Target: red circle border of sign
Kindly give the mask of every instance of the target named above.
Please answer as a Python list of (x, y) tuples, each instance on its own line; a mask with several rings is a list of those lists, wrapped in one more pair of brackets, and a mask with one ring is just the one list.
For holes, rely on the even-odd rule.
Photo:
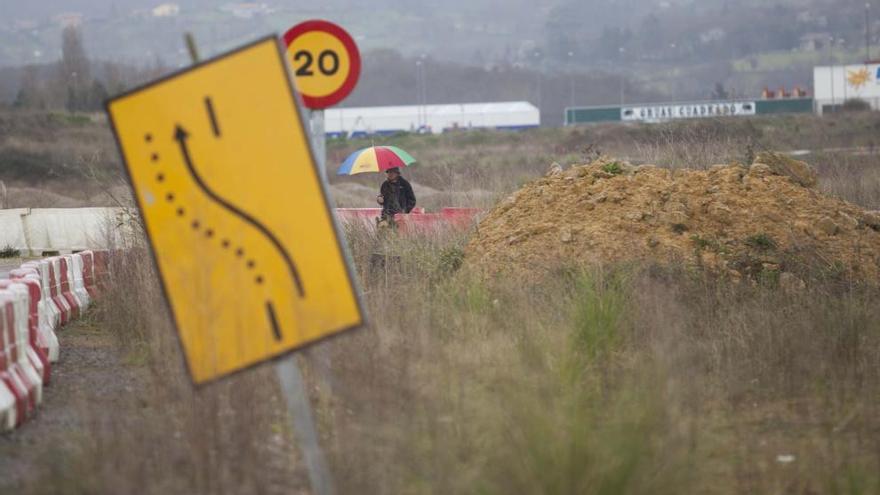
[(360, 55), (357, 46), (351, 36), (340, 26), (325, 20), (309, 20), (296, 25), (287, 31), (283, 37), (285, 47), (289, 48), (293, 41), (304, 33), (314, 31), (321, 31), (331, 34), (341, 41), (348, 53), (350, 60), (350, 68), (348, 76), (340, 88), (327, 96), (319, 97), (311, 97), (301, 93), (304, 105), (311, 109), (323, 109), (337, 104), (350, 94), (357, 82), (360, 74), (361, 64)]

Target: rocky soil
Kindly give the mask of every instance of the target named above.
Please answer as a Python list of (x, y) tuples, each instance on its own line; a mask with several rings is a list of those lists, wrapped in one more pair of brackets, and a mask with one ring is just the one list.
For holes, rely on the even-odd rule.
[(552, 167), (546, 176), (525, 186), (500, 203), (481, 222), (466, 250), (468, 264), (491, 273), (507, 269), (525, 273), (566, 265), (645, 260), (662, 264), (681, 263), (737, 279), (768, 279), (800, 286), (809, 278), (820, 276), (862, 281), (876, 286), (880, 272), (880, 214), (818, 192), (816, 173), (806, 164), (775, 153), (760, 153), (752, 165), (717, 165), (705, 170), (659, 168), (651, 165), (635, 166), (605, 158), (591, 164), (569, 168)]

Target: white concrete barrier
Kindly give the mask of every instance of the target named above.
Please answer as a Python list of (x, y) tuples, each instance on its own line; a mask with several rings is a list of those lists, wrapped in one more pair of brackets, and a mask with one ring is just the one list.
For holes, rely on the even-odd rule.
[(24, 224), (22, 216), (27, 214), (31, 210), (27, 209), (8, 209), (4, 210), (0, 210), (0, 249), (10, 247), (21, 250), (28, 245), (24, 229)]
[(106, 283), (109, 252), (102, 250), (26, 262), (9, 272), (10, 279), (0, 279), (0, 430), (9, 430), (21, 425), (35, 414), (42, 401), (44, 387), (50, 383), (51, 361), (57, 361), (60, 350), (55, 329), (81, 315), (92, 300), (89, 289), (96, 295), (98, 285)]
[(134, 219), (125, 208), (95, 208), (32, 208), (0, 210), (0, 249), (8, 246), (16, 249), (26, 256), (39, 256), (49, 252), (57, 252), (65, 254), (92, 249), (108, 249), (124, 245), (124, 239), (132, 234)]

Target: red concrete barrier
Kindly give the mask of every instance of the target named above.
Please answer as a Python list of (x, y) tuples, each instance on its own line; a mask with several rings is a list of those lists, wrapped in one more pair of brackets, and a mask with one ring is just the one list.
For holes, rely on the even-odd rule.
[(66, 298), (62, 295), (61, 286), (61, 282), (60, 263), (57, 258), (49, 258), (48, 261), (51, 299), (60, 313), (60, 326), (66, 325), (72, 316), (71, 308)]
[(61, 326), (61, 310), (52, 299), (51, 277), (51, 266), (48, 260), (43, 259), (36, 261), (30, 261), (22, 264), (22, 268), (32, 268), (38, 272), (42, 288), (42, 297), (41, 301), (44, 309), (42, 315), (46, 321), (42, 322), (53, 331)]
[(8, 430), (23, 423), (28, 416), (28, 390), (15, 371), (15, 365), (17, 356), (13, 357), (13, 351), (15, 344), (14, 325), (7, 325), (7, 314), (11, 315), (13, 311), (11, 301), (0, 299), (0, 382), (5, 390), (4, 396), (12, 395), (14, 400), (11, 409), (7, 399), (4, 403), (4, 425)]
[(482, 209), (474, 208), (443, 207), (440, 213), (447, 222), (459, 228), (468, 228), (475, 224), (477, 216), (481, 213)]
[(95, 280), (95, 275), (94, 271), (95, 265), (95, 259), (93, 251), (84, 251), (79, 253), (83, 259), (83, 277), (86, 290), (91, 298), (95, 298), (97, 291)]
[(415, 215), (395, 215), (395, 221), (399, 232), (408, 234), (437, 232), (446, 229), (465, 230), (474, 225), (477, 215), (482, 211), (474, 208), (444, 208), (438, 213), (427, 213)]
[(442, 215), (437, 213), (423, 213), (425, 214), (407, 215), (401, 214), (395, 215), (395, 221), (398, 232), (407, 234), (422, 233), (428, 233), (437, 231), (443, 228), (445, 223)]
[(58, 260), (60, 268), (60, 282), (61, 294), (68, 303), (71, 311), (71, 318), (79, 318), (82, 307), (80, 303), (74, 294), (71, 279), (70, 260), (65, 256), (60, 256), (56, 258)]
[(38, 401), (38, 385), (22, 366), (24, 350), (16, 331), (14, 312), (14, 299), (8, 291), (0, 289), (0, 332), (3, 336), (7, 362), (6, 376), (2, 376), (3, 381), (10, 387), (15, 389), (14, 394), (18, 402), (18, 419), (15, 424), (20, 425), (35, 412)]
[[(377, 218), (381, 216), (382, 210), (381, 208), (336, 208), (335, 211), (338, 219), (342, 222), (347, 222), (357, 220), (368, 220), (372, 222)], [(416, 207), (409, 213), (415, 215), (420, 214), (424, 214), (424, 208)]]
[(12, 323), (16, 339), (17, 367), (28, 386), (28, 390), (33, 392), (35, 404), (39, 404), (42, 400), (43, 378), (46, 372), (43, 360), (40, 356), (35, 344), (35, 339), (31, 340), (29, 323), (30, 289), (26, 284), (6, 279), (0, 281), (0, 294), (12, 299), (13, 305)]
[(31, 270), (23, 269), (17, 269), (10, 272), (11, 281), (25, 285), (28, 289), (28, 317), (27, 321), (28, 333), (28, 341), (31, 349), (39, 363), (38, 367), (41, 372), (43, 384), (48, 384), (50, 380), (51, 370), (51, 365), (48, 357), (50, 344), (46, 339), (41, 338), (39, 326), (39, 304), (41, 297), (41, 289), (39, 281), (34, 278), (26, 278), (32, 275)]
[(43, 386), (49, 383), (51, 376), (51, 361), (58, 359), (59, 351), (55, 328), (82, 314), (91, 298), (89, 291), (97, 292), (100, 283), (106, 283), (109, 272), (109, 252), (102, 252), (59, 256), (43, 260), (25, 262), (20, 268), (11, 270), (8, 279), (0, 279), (0, 429), (11, 429), (21, 424), (33, 415), (42, 401)]
[(102, 291), (106, 289), (109, 281), (110, 269), (110, 252), (107, 250), (98, 250), (93, 252), (94, 254), (94, 282), (96, 289), (96, 293), (99, 295)]

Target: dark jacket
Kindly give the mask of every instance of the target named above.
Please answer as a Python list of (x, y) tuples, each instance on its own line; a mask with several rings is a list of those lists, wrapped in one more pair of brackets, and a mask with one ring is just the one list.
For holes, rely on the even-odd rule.
[(416, 199), (412, 188), (409, 182), (400, 176), (396, 182), (391, 182), (387, 180), (381, 185), (380, 194), (383, 198), (383, 206), (382, 216), (387, 217), (399, 213), (409, 213), (416, 206)]

